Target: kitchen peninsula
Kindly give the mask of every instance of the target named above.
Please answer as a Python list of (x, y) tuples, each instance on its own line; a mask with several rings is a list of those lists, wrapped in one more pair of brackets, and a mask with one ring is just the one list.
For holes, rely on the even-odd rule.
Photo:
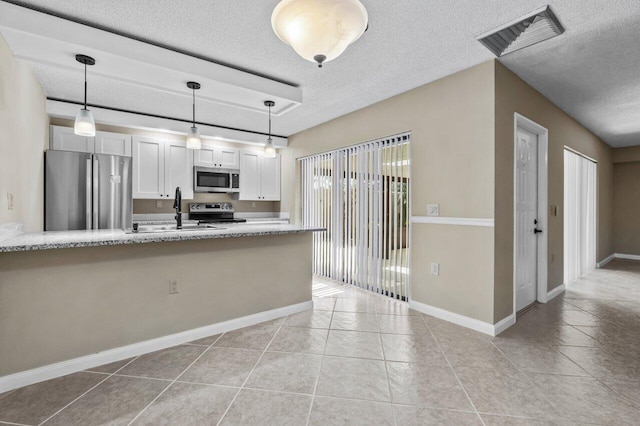
[(71, 372), (107, 363), (312, 308), (311, 284), (312, 232), (321, 230), (285, 224), (233, 224), (216, 229), (142, 234), (127, 234), (119, 230), (72, 231), (26, 233), (0, 241), (0, 342), (0, 376), (13, 377), (20, 385)]

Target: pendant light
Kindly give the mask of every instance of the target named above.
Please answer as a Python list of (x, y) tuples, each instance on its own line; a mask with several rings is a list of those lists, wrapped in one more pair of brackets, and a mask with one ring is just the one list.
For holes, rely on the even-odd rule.
[(74, 129), (74, 133), (81, 136), (94, 137), (96, 132), (94, 119), (90, 110), (87, 109), (87, 66), (91, 66), (95, 65), (95, 60), (91, 57), (80, 54), (75, 55), (75, 60), (84, 65), (84, 106), (78, 113), (75, 120)]
[(187, 88), (192, 89), (193, 95), (193, 123), (187, 134), (186, 146), (188, 149), (192, 149), (196, 150), (201, 149), (201, 142), (199, 130), (195, 124), (195, 90), (199, 90), (201, 86), (198, 82), (187, 82)]
[(266, 143), (264, 147), (264, 158), (276, 158), (276, 151), (271, 135), (271, 107), (275, 106), (275, 102), (271, 101), (264, 101), (264, 105), (268, 107), (269, 121), (269, 129), (268, 138)]
[(348, 46), (360, 38), (367, 28), (368, 24), (368, 14), (362, 3), (358, 0), (281, 0), (274, 10), (271, 19), (272, 27), (279, 39), (293, 48), (300, 56), (309, 61), (317, 63), (320, 68), (324, 62), (331, 61), (343, 53)]

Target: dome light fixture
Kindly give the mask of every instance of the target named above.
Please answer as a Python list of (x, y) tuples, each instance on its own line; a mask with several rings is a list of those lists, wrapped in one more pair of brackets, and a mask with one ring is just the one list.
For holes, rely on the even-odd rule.
[(273, 30), (280, 40), (293, 48), (300, 56), (309, 61), (317, 63), (319, 67), (341, 55), (348, 46), (358, 40), (368, 27), (368, 14), (363, 4), (358, 0), (282, 0), (273, 11), (271, 21)]
[(192, 82), (187, 82), (187, 88), (192, 89), (193, 95), (193, 115), (192, 126), (189, 130), (187, 134), (186, 146), (188, 150), (189, 149), (197, 150), (201, 149), (201, 141), (199, 129), (195, 126), (195, 90), (199, 90), (201, 86), (199, 83), (190, 81)]
[(276, 158), (276, 151), (271, 135), (271, 107), (275, 106), (275, 102), (269, 100), (264, 102), (264, 105), (268, 107), (269, 115), (269, 127), (268, 138), (264, 147), (264, 158)]
[(87, 109), (87, 66), (91, 66), (95, 65), (95, 59), (86, 55), (78, 54), (75, 57), (76, 61), (84, 65), (84, 106), (77, 114), (74, 125), (74, 133), (77, 135), (89, 137), (94, 137), (96, 132), (95, 123), (93, 116), (90, 110)]

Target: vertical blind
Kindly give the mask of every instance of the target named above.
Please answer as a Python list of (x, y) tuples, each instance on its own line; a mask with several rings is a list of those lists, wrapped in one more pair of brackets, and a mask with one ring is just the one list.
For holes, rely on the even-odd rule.
[(565, 167), (564, 174), (564, 282), (568, 285), (583, 275), (594, 269), (596, 265), (596, 183), (597, 165), (592, 161), (575, 153), (565, 149), (564, 158)]
[(303, 225), (327, 228), (326, 232), (314, 233), (313, 256), (313, 274), (355, 285), (361, 288), (402, 300), (407, 300), (408, 290), (408, 259), (410, 163), (409, 153), (410, 132), (313, 156), (299, 159), (302, 173), (302, 195)]

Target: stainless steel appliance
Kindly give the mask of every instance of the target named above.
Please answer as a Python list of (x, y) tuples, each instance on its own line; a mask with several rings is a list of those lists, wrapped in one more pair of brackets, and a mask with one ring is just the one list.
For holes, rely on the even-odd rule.
[(195, 166), (194, 169), (194, 192), (201, 193), (232, 193), (239, 192), (239, 177), (240, 171), (236, 169), (220, 169), (200, 167)]
[(132, 227), (132, 166), (130, 157), (51, 150), (45, 153), (45, 231), (93, 229), (125, 229)]
[(197, 220), (199, 224), (214, 223), (237, 223), (246, 222), (246, 219), (234, 218), (234, 209), (232, 203), (189, 203), (189, 220)]

